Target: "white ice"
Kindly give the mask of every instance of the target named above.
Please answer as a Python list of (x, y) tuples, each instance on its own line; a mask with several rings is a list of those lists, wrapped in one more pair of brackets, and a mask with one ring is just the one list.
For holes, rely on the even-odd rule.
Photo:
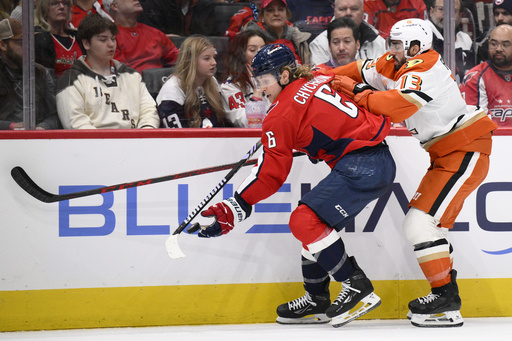
[(322, 340), (326, 341), (337, 340), (358, 340), (362, 341), (373, 340), (386, 340), (433, 341), (450, 340), (478, 341), (487, 339), (500, 340), (510, 340), (512, 333), (512, 316), (503, 318), (465, 318), (464, 326), (455, 328), (419, 328), (412, 326), (408, 320), (358, 320), (339, 328), (334, 328), (327, 324), (317, 325), (279, 325), (274, 323), (264, 324), (187, 326), (134, 328), (121, 328), (45, 331), (0, 333), (0, 340), (57, 341), (63, 340), (80, 341), (169, 341), (250, 341), (254, 340), (263, 341), (281, 341)]

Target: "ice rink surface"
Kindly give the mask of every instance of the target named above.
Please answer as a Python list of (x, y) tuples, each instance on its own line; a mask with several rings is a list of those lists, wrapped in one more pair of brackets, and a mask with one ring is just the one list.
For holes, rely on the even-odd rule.
[(489, 339), (508, 340), (512, 339), (512, 317), (505, 318), (466, 318), (463, 327), (453, 328), (419, 328), (412, 326), (408, 320), (364, 320), (356, 321), (339, 328), (334, 328), (327, 324), (317, 325), (288, 325), (266, 324), (228, 325), (189, 326), (162, 327), (98, 329), (0, 333), (0, 340), (58, 341), (62, 340), (81, 341), (139, 341), (197, 341), (249, 341), (256, 340), (260, 341), (338, 340), (408, 340), (412, 341), (453, 340), (475, 341)]

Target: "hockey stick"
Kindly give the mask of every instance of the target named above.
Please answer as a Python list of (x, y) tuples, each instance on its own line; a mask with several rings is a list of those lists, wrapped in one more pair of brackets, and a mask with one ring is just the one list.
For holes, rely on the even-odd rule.
[[(47, 192), (35, 183), (25, 171), (22, 167), (16, 166), (11, 171), (11, 175), (17, 184), (29, 194), (40, 201), (47, 203), (57, 202), (71, 199), (120, 190), (129, 188), (138, 187), (146, 185), (178, 179), (221, 171), (231, 169), (239, 163), (228, 164), (205, 168), (170, 175), (114, 185), (93, 189), (65, 194), (55, 194)], [(255, 159), (246, 161), (243, 166), (253, 165), (258, 161)], [(302, 152), (295, 152), (293, 156), (305, 155)]]
[[(170, 257), (174, 259), (186, 257), (180, 248), (178, 244), (178, 236), (186, 227), (225, 185), (241, 168), (249, 159), (261, 146), (261, 140), (259, 140), (249, 151), (231, 170), (200, 203), (179, 226), (166, 241), (165, 246)], [(197, 230), (198, 224), (194, 224), (189, 231), (193, 232)]]
[[(22, 167), (16, 166), (11, 171), (11, 175), (17, 184), (29, 194), (42, 202), (49, 203), (72, 199), (82, 197), (136, 187), (183, 178), (211, 173), (231, 169), (239, 164), (237, 162), (228, 164), (205, 168), (170, 175), (114, 185), (88, 190), (64, 194), (53, 194), (46, 191), (36, 184), (25, 171)], [(256, 158), (252, 160), (248, 160), (243, 166), (253, 165), (257, 162)], [(297, 151), (294, 156), (302, 155), (303, 154)]]

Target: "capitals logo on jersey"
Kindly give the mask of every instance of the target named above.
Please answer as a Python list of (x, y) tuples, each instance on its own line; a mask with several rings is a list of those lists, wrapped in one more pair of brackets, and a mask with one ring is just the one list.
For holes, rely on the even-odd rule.
[(474, 71), (472, 72), (468, 72), (464, 78), (463, 83), (465, 86), (467, 82), (471, 80), (474, 76), (478, 74), (478, 71)]

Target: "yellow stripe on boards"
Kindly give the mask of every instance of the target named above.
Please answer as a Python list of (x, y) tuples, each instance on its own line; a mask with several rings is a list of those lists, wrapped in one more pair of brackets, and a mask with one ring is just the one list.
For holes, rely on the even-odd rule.
[[(109, 288), (67, 289), (19, 291), (0, 291), (0, 331), (43, 330), (86, 328), (158, 326), (171, 325), (223, 324), (274, 323), (276, 316), (276, 308), (280, 304), (304, 295), (302, 283), (258, 283), (254, 284), (235, 284)], [(512, 284), (512, 279), (458, 279), (462, 302), (462, 316), (469, 317), (512, 316), (512, 298), (508, 291)], [(405, 318), (408, 310), (407, 305), (410, 300), (428, 294), (430, 289), (426, 280), (404, 281), (374, 281), (375, 293), (383, 299), (381, 306), (364, 316), (365, 319), (390, 319)], [(331, 299), (337, 296), (341, 288), (339, 283), (331, 283)]]

